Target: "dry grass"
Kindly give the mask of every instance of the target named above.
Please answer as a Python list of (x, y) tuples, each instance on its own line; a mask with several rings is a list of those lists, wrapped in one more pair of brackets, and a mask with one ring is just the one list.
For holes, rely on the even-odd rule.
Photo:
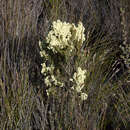
[[(121, 21), (120, 8), (122, 5), (121, 1), (113, 0), (96, 1), (92, 0), (83, 0), (79, 5), (79, 0), (27, 0), (0, 0), (0, 129), (6, 129), (49, 130), (118, 130), (130, 130), (130, 125), (128, 124), (130, 117), (130, 91), (129, 84), (130, 78), (128, 69), (123, 59), (119, 58), (122, 52), (119, 46), (124, 41)], [(48, 98), (45, 91), (46, 87), (43, 81), (43, 77), (40, 72), (42, 59), (40, 59), (38, 41), (40, 40), (44, 40), (52, 22), (52, 20), (60, 19), (72, 23), (76, 23), (80, 20), (83, 21), (86, 31), (86, 35), (87, 39), (84, 45), (87, 61), (86, 64), (86, 68), (88, 72), (86, 85), (88, 93), (88, 100), (81, 103), (78, 99), (72, 100), (72, 96), (68, 91), (64, 91), (59, 95), (59, 99), (55, 99), (55, 97)], [(128, 4), (129, 0), (125, 0), (124, 8), (127, 8), (126, 13), (128, 14), (125, 16), (129, 18), (129, 9)], [(129, 27), (130, 26), (126, 19), (125, 24)], [(129, 38), (127, 38), (127, 42), (129, 43)], [(124, 30), (129, 32), (129, 30)]]

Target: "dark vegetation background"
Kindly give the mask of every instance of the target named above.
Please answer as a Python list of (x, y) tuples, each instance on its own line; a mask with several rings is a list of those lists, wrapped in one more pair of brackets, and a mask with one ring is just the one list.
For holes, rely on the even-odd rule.
[[(41, 129), (46, 130), (129, 130), (130, 128), (130, 77), (129, 72), (130, 68), (129, 63), (129, 52), (128, 46), (130, 42), (130, 0), (0, 0), (0, 129), (7, 129), (12, 130), (16, 129), (39, 130)], [(72, 103), (70, 97), (63, 93), (61, 98), (60, 96), (58, 101), (54, 98), (48, 99), (45, 91), (46, 89), (41, 71), (41, 67), (42, 59), (40, 58), (39, 51), (40, 51), (38, 41), (40, 40), (44, 40), (49, 30), (51, 23), (58, 19), (72, 23), (76, 23), (80, 20), (82, 21), (85, 27), (86, 31), (85, 33), (87, 38), (87, 51), (90, 52), (90, 63), (90, 71), (92, 74), (88, 86), (88, 100), (79, 105), (79, 103), (75, 101), (75, 107), (73, 110), (70, 103)], [(98, 54), (96, 61), (93, 61), (94, 58), (94, 54)], [(122, 50), (122, 46), (128, 51)], [(103, 62), (101, 65), (101, 59), (104, 58)], [(122, 55), (127, 58), (121, 58)], [(105, 53), (107, 54), (100, 57)]]

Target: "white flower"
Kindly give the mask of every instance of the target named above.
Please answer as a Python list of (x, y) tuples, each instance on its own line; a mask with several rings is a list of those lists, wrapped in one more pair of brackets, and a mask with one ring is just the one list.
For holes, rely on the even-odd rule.
[(48, 49), (50, 49), (55, 53), (56, 53), (60, 50), (65, 48), (69, 48), (71, 52), (74, 48), (74, 45), (73, 40), (76, 40), (78, 42), (83, 43), (83, 42), (85, 39), (84, 30), (86, 29), (82, 26), (84, 25), (80, 22), (78, 23), (78, 27), (77, 27), (73, 24), (68, 23), (64, 22), (62, 22), (59, 20), (52, 22), (52, 29), (48, 34), (47, 38), (46, 39), (47, 43), (49, 43), (49, 45)]
[(73, 78), (76, 84), (76, 86), (74, 87), (77, 92), (81, 92), (81, 91), (83, 88), (85, 83), (84, 83), (86, 76), (86, 70), (83, 70), (79, 67), (78, 66), (77, 72), (74, 73)]
[(83, 84), (86, 77), (85, 73), (86, 75), (86, 70), (82, 70), (79, 66), (76, 73), (75, 71), (73, 78), (76, 82), (78, 84)]
[(43, 57), (47, 59), (48, 59), (48, 54), (43, 50), (41, 51), (40, 52), (41, 57)]
[(82, 85), (82, 87), (78, 85), (77, 84), (76, 88), (75, 88), (78, 93), (81, 92), (81, 91), (83, 87)]
[(67, 46), (69, 46), (68, 41), (70, 40), (71, 34), (71, 30), (70, 32), (71, 26), (71, 24), (64, 22), (62, 22), (59, 20), (55, 21), (54, 21), (52, 25), (52, 29), (48, 34), (47, 38), (46, 39), (49, 44), (49, 49), (52, 49), (54, 53), (55, 52), (56, 52), (60, 49), (62, 49), (66, 47)]
[(51, 78), (54, 83), (55, 86), (56, 84), (57, 86), (58, 82), (53, 74), (52, 76), (51, 74)]
[(82, 42), (85, 41), (85, 35), (84, 34), (85, 28), (84, 28), (82, 23), (80, 22), (79, 21), (78, 26), (76, 29), (76, 37), (79, 43), (80, 39)]
[(42, 50), (42, 44), (40, 40), (39, 43), (40, 50)]
[(83, 43), (85, 40), (85, 34), (84, 33), (85, 29), (82, 23), (80, 22), (79, 22), (77, 27), (73, 24), (72, 23), (72, 28), (73, 32), (72, 30), (73, 36), (72, 34), (72, 39), (77, 41), (81, 43)]
[(85, 93), (81, 93), (81, 97), (80, 95), (81, 100), (86, 100), (88, 97), (89, 96)]
[(59, 80), (58, 82), (54, 75), (51, 75), (51, 78), (54, 83), (55, 86), (63, 87), (64, 83), (60, 82)]
[(70, 81), (73, 82), (73, 80), (74, 79), (70, 78)]
[(52, 64), (51, 66), (46, 68), (48, 72), (53, 73), (54, 69), (54, 66)]
[(41, 72), (43, 75), (46, 71), (46, 64), (44, 63), (40, 64), (42, 65), (42, 69)]
[(51, 83), (49, 79), (49, 76), (47, 76), (44, 80), (44, 81), (47, 86), (51, 86)]
[(47, 96), (51, 95), (48, 93), (50, 93), (49, 90), (46, 90)]

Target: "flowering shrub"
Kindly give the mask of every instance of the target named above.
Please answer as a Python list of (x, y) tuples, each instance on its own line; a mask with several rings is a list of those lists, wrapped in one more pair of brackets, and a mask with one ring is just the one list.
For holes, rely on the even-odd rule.
[(61, 52), (64, 50), (68, 50), (68, 48), (70, 52), (71, 51), (73, 50), (75, 46), (74, 43), (77, 43), (74, 41), (77, 41), (79, 43), (83, 43), (83, 42), (85, 39), (84, 31), (85, 29), (80, 21), (78, 24), (78, 27), (77, 27), (73, 24), (68, 23), (64, 22), (62, 22), (59, 20), (56, 21), (58, 22), (54, 21), (52, 25), (52, 29), (49, 33), (46, 39), (47, 43), (49, 43), (49, 44), (48, 48), (52, 50), (54, 53)]
[[(49, 95), (51, 94), (56, 95), (57, 89), (59, 88), (63, 88), (67, 87), (64, 85), (68, 83), (66, 82), (70, 82), (74, 85), (70, 86), (71, 90), (76, 92), (79, 93), (82, 100), (86, 100), (87, 98), (87, 94), (81, 91), (85, 87), (86, 71), (87, 70), (83, 70), (78, 64), (79, 61), (75, 62), (75, 67), (77, 71), (76, 72), (72, 72), (72, 74), (69, 72), (68, 71), (72, 69), (72, 66), (68, 67), (71, 59), (71, 57), (76, 56), (78, 57), (79, 56), (77, 52), (79, 52), (85, 39), (84, 30), (86, 29), (82, 26), (84, 25), (80, 22), (79, 22), (77, 27), (75, 24), (65, 23), (67, 22), (62, 22), (59, 20), (52, 22), (52, 26), (50, 31), (47, 36), (45, 44), (40, 41), (39, 40), (40, 51), (41, 49), (40, 54), (44, 61), (41, 65), (42, 65), (42, 69), (41, 72), (45, 77), (44, 82), (48, 88), (47, 90), (47, 94)], [(68, 79), (69, 77), (69, 81)]]

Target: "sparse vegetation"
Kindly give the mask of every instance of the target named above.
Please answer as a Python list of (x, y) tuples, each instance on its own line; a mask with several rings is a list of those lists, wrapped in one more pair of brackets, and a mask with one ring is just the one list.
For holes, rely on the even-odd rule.
[[(129, 0), (100, 0), (79, 0), (28, 0), (30, 1), (22, 0), (7, 0), (9, 1), (0, 0), (0, 129), (7, 130), (5, 129), (13, 130), (17, 129), (28, 130), (130, 130), (130, 73), (130, 55), (129, 44), (130, 40), (129, 36), (130, 32), (130, 25), (129, 21), (130, 17), (130, 4)], [(85, 38), (80, 46), (73, 50), (72, 47), (72, 43), (70, 48), (67, 43), (68, 50), (66, 52), (63, 45), (62, 51), (56, 48), (59, 53), (55, 53), (47, 48), (46, 38), (51, 28), (53, 21), (57, 21), (59, 19), (64, 22), (77, 25), (81, 21), (85, 29), (84, 34)], [(48, 96), (49, 88), (45, 81), (47, 77), (44, 72), (48, 73), (47, 68), (52, 62), (55, 67), (54, 74), (56, 77), (52, 77), (56, 89), (52, 88), (50, 93)], [(83, 95), (74, 91), (73, 92), (71, 87), (75, 84), (74, 89), (79, 82), (75, 81), (77, 74), (81, 78), (86, 78), (81, 82), (85, 85), (77, 90), (82, 90)], [(59, 83), (64, 82), (64, 87), (58, 87)], [(40, 40), (42, 44), (42, 52), (39, 43)], [(74, 53), (69, 53), (71, 48)], [(86, 99), (81, 101), (80, 97)], [(46, 61), (49, 55), (49, 62)]]

